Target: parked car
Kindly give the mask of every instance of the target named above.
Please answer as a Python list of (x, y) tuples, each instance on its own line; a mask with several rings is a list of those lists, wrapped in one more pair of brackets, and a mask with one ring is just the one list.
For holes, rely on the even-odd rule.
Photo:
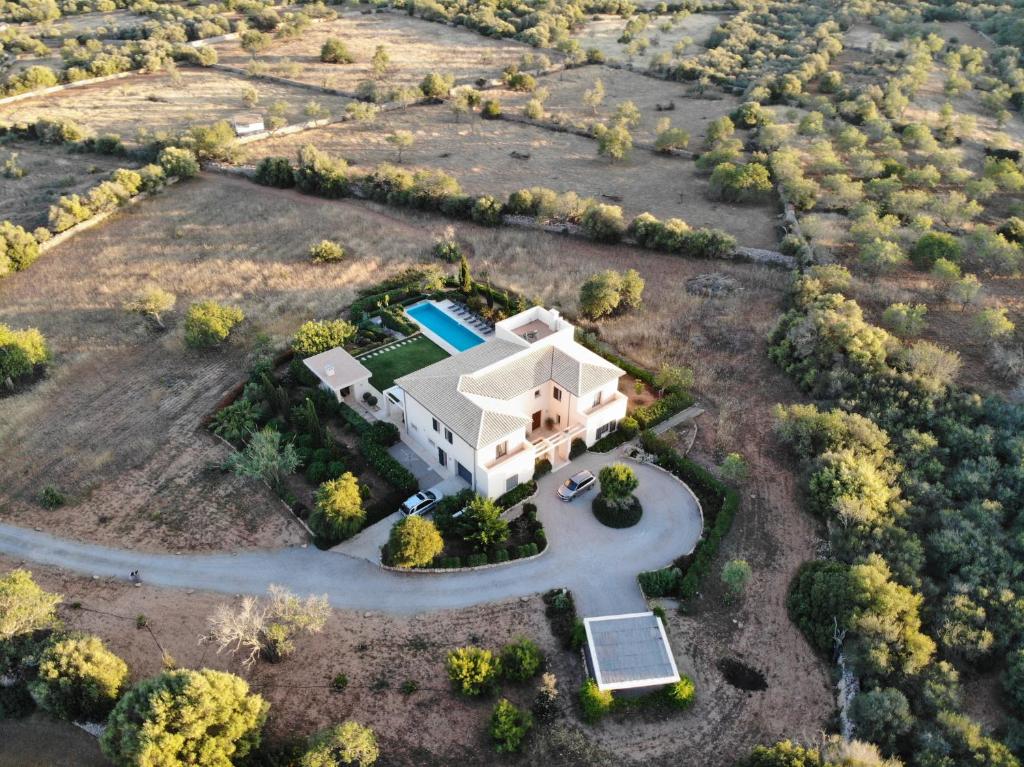
[(438, 496), (430, 490), (426, 490), (417, 493), (402, 503), (399, 510), (406, 516), (420, 516), (433, 510), (439, 501)]
[(568, 502), (594, 487), (597, 481), (593, 473), (587, 470), (584, 470), (574, 475), (567, 480), (558, 488), (557, 493), (560, 500)]

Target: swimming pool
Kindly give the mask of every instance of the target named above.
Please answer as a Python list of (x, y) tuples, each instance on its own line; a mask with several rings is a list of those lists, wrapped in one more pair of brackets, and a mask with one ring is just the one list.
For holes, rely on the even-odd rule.
[(431, 302), (423, 302), (406, 309), (407, 314), (426, 330), (431, 331), (453, 348), (461, 352), (474, 347), (484, 342), (483, 338), (458, 321), (454, 319)]

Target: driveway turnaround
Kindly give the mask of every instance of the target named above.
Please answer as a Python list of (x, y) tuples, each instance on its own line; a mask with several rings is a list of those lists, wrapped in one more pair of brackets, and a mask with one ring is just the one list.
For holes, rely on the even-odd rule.
[(628, 529), (606, 528), (595, 519), (590, 508), (596, 489), (567, 504), (556, 499), (556, 488), (571, 474), (586, 468), (596, 473), (617, 457), (588, 452), (560, 471), (540, 479), (537, 495), (533, 499), (547, 533), (548, 550), (537, 558), (481, 570), (452, 573), (397, 573), (380, 569), (367, 559), (336, 552), (299, 547), (201, 555), (145, 553), (81, 543), (10, 525), (0, 525), (0, 553), (91, 575), (127, 578), (130, 571), (137, 569), (144, 584), (176, 588), (191, 588), (231, 594), (264, 594), (271, 584), (279, 584), (299, 594), (326, 594), (334, 607), (405, 614), (466, 607), (566, 587), (573, 591), (581, 617), (633, 612), (647, 608), (636, 581), (637, 573), (665, 566), (682, 554), (692, 552), (702, 532), (702, 516), (693, 492), (673, 476), (654, 467), (632, 463), (639, 480), (638, 496), (645, 510), (640, 524)]

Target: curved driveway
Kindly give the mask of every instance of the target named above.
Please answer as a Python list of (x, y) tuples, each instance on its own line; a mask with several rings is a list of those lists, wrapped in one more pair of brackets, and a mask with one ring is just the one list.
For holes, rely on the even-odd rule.
[(139, 568), (145, 584), (229, 593), (263, 594), (275, 582), (299, 594), (326, 593), (334, 607), (404, 614), (464, 607), (541, 592), (558, 586), (572, 589), (582, 616), (631, 612), (646, 609), (635, 579), (638, 572), (663, 567), (680, 555), (692, 551), (701, 535), (702, 521), (698, 503), (689, 489), (670, 474), (649, 466), (633, 464), (639, 479), (638, 495), (645, 509), (641, 522), (632, 528), (617, 530), (600, 525), (589, 510), (594, 491), (568, 504), (555, 498), (555, 489), (569, 474), (585, 468), (595, 472), (615, 458), (588, 452), (560, 471), (541, 479), (535, 501), (547, 533), (549, 550), (537, 559), (479, 571), (436, 574), (404, 574), (381, 570), (367, 560), (339, 553), (299, 547), (220, 554), (184, 555), (137, 552), (77, 542), (0, 523), (0, 553), (93, 575), (125, 578), (130, 571)]

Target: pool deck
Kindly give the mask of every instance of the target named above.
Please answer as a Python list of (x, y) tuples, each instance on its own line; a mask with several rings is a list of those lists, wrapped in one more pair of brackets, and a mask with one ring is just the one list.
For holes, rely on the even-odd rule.
[[(440, 311), (478, 337), (484, 342), (489, 339), (482, 331), (470, 325), (455, 312), (452, 302), (446, 299), (442, 302), (427, 300), (417, 303), (405, 310), (411, 309), (424, 304), (431, 304)], [(413, 315), (409, 314), (409, 318), (419, 327), (423, 335), (449, 353), (453, 355), (459, 354), (466, 349), (460, 350), (450, 343), (443, 337), (416, 319)], [(488, 332), (492, 335), (493, 331)]]

